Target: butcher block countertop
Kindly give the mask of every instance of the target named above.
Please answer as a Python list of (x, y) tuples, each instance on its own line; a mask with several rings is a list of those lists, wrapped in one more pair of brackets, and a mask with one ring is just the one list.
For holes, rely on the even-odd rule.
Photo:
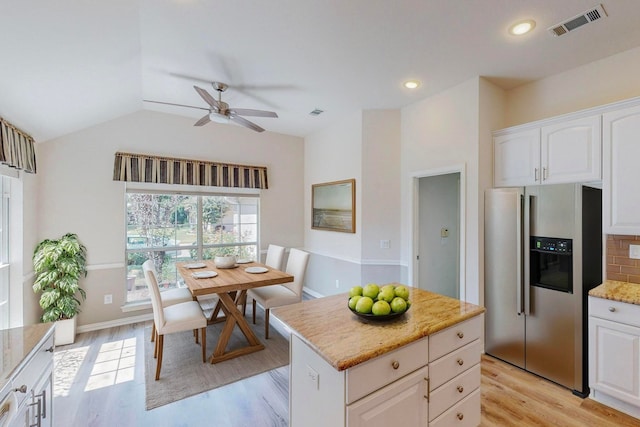
[(272, 309), (271, 313), (287, 326), (338, 371), (342, 371), (463, 321), (483, 313), (486, 308), (441, 295), (415, 288), (409, 287), (411, 306), (406, 313), (389, 321), (374, 321), (362, 319), (349, 310), (347, 293), (305, 301), (299, 303)]
[(589, 296), (618, 301), (621, 302), (640, 305), (640, 284), (618, 281), (606, 280), (604, 283), (589, 291)]

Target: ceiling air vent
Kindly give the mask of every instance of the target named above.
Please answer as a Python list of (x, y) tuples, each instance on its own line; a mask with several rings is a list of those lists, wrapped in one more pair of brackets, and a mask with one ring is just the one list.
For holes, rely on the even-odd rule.
[(583, 13), (563, 22), (553, 26), (548, 29), (554, 36), (561, 36), (584, 25), (600, 19), (606, 17), (607, 15), (601, 4)]

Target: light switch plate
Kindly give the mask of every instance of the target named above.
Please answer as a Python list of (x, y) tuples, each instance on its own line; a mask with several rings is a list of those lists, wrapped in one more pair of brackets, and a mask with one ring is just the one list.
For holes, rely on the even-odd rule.
[(629, 245), (629, 258), (636, 259), (640, 259), (640, 245)]

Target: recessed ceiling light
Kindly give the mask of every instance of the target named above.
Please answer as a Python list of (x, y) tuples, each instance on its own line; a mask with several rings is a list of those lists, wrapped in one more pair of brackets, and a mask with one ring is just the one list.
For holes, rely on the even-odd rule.
[(416, 80), (409, 80), (404, 83), (404, 87), (408, 88), (409, 89), (415, 89), (419, 87), (420, 86), (420, 82)]
[(520, 21), (512, 25), (509, 29), (509, 33), (513, 35), (523, 35), (529, 32), (534, 29), (536, 24), (534, 20), (523, 20), (525, 21)]

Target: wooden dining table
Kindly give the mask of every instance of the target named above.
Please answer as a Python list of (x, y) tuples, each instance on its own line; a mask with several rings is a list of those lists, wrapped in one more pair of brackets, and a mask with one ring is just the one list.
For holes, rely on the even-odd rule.
[[(217, 294), (218, 300), (208, 323), (225, 322), (213, 353), (209, 359), (210, 363), (216, 363), (261, 350), (265, 348), (250, 327), (238, 305), (246, 300), (247, 289), (292, 282), (295, 276), (256, 262), (238, 264), (233, 268), (217, 268), (213, 260), (206, 260), (199, 262), (182, 262), (176, 263), (177, 269), (196, 301), (198, 296)], [(227, 351), (226, 347), (236, 326), (240, 329), (248, 342), (247, 346)], [(193, 273), (214, 272), (218, 274), (214, 277), (208, 278), (196, 278)], [(249, 267), (261, 267), (268, 271), (260, 273), (250, 273), (245, 270)], [(205, 264), (200, 268), (189, 268), (190, 264)]]

